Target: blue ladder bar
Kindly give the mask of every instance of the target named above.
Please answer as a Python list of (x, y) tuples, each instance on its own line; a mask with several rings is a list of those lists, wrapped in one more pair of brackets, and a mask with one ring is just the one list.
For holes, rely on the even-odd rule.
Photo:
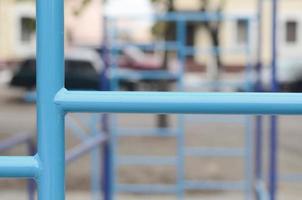
[(38, 185), (38, 200), (65, 200), (65, 155), (64, 118), (65, 112), (54, 103), (54, 99), (58, 91), (64, 87), (64, 1), (60, 0), (38, 0), (37, 3), (37, 85), (37, 120), (38, 142), (38, 157), (40, 162), (41, 170), (37, 181)]
[[(198, 114), (203, 113), (207, 114), (211, 113), (222, 114), (279, 114), (302, 115), (302, 105), (301, 94), (294, 94), (250, 93), (240, 94), (236, 93), (232, 94), (226, 93), (219, 94), (207, 93), (150, 93), (146, 92), (138, 93), (119, 92), (113, 93), (99, 92), (72, 92), (64, 89), (64, 54), (63, 1), (59, 0), (45, 0), (37, 2), (37, 23), (38, 41), (37, 48), (38, 52), (37, 67), (37, 79), (38, 99), (37, 116), (38, 132), (38, 152), (36, 156), (7, 157), (0, 157), (0, 177), (35, 178), (38, 185), (38, 196), (39, 200), (65, 200), (64, 184), (65, 180), (64, 135), (64, 114), (67, 112), (91, 112), (140, 113), (191, 113)], [(275, 166), (273, 166), (273, 170), (271, 174), (271, 194), (275, 195), (275, 184)], [(272, 160), (272, 165), (276, 164), (274, 156)], [(273, 149), (277, 146), (273, 145)], [(270, 197), (274, 199), (275, 196)]]
[(173, 92), (104, 92), (82, 91), (68, 91), (65, 89), (61, 89), (56, 95), (54, 100), (57, 106), (62, 109), (69, 112), (94, 112), (117, 113), (162, 113), (205, 114), (258, 114), (269, 115), (273, 114), (286, 115), (302, 115), (302, 94), (298, 93), (207, 93)]

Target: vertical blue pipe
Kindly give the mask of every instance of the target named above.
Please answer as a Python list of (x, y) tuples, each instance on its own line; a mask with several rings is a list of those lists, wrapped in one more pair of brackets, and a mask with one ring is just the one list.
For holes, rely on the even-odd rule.
[(278, 139), (277, 126), (278, 120), (277, 116), (271, 116), (270, 119), (270, 146), (269, 173), (269, 191), (271, 199), (272, 200), (276, 200), (277, 198), (278, 177), (278, 151)]
[[(113, 196), (112, 195), (112, 185), (111, 180), (112, 180), (111, 176), (112, 172), (113, 169), (111, 165), (112, 163), (111, 158), (112, 160), (112, 154), (110, 146), (110, 141), (108, 138), (105, 144), (104, 142), (103, 149), (103, 175), (102, 173), (103, 181), (103, 199), (106, 200), (112, 200)], [(108, 120), (109, 115), (105, 114), (103, 114), (101, 119), (102, 129), (104, 133), (109, 135), (110, 134), (109, 129), (109, 118)]]
[[(111, 200), (113, 199), (112, 192), (112, 185), (111, 180), (112, 169), (113, 169), (111, 165), (112, 163), (111, 158), (112, 160), (112, 154), (110, 146), (110, 139), (108, 139), (103, 145), (103, 160), (102, 165), (103, 163), (103, 174), (102, 172), (103, 180), (103, 199), (106, 200)], [(104, 64), (104, 69), (102, 72), (101, 76), (100, 85), (101, 91), (109, 91), (110, 89), (110, 81), (108, 75), (110, 65), (109, 50), (108, 45), (107, 24), (107, 19), (108, 18), (104, 17), (103, 26), (103, 45), (102, 56)], [(101, 118), (102, 129), (103, 133), (108, 135), (109, 137), (107, 138), (110, 138), (109, 123), (109, 115), (107, 114), (103, 114)]]
[[(277, 116), (271, 116), (270, 121), (270, 157), (269, 170), (270, 168), (269, 175), (269, 190), (271, 198), (271, 200), (275, 200), (277, 195), (277, 183), (278, 179), (277, 175), (278, 171), (278, 137), (277, 126), (278, 120)], [(278, 0), (272, 0), (272, 65), (271, 69), (272, 77), (271, 82), (272, 92), (277, 92), (278, 90), (277, 75), (277, 21), (278, 17), (277, 12), (278, 7), (277, 9)]]
[[(110, 118), (108, 121), (110, 127), (109, 148), (108, 152), (109, 150), (110, 159), (109, 159), (111, 168), (109, 172), (110, 174), (109, 176), (110, 180), (109, 179), (110, 187), (109, 185), (110, 192), (109, 190), (111, 200), (115, 199), (116, 192), (117, 178), (117, 172), (118, 174), (117, 168), (118, 168), (116, 163), (118, 150), (117, 139), (117, 129), (116, 131), (118, 117), (116, 114), (112, 114), (111, 116), (110, 114)], [(118, 54), (115, 42), (116, 32), (116, 21), (112, 19), (111, 18), (109, 24), (110, 22), (109, 35), (110, 36), (108, 39), (110, 55), (109, 60), (110, 61), (107, 76), (109, 76), (110, 82), (109, 86), (109, 90), (114, 91), (118, 90), (119, 88), (119, 81), (118, 77), (114, 75), (112, 77), (112, 73), (116, 73), (118, 69), (117, 61), (118, 57)]]
[[(245, 116), (245, 155), (245, 177), (246, 181), (245, 200), (249, 200), (253, 199), (253, 184), (254, 180), (253, 175), (253, 148), (254, 140), (252, 132), (252, 117), (250, 116)], [(248, 26), (247, 37), (248, 38), (246, 46), (246, 50), (247, 64), (245, 73), (245, 80), (247, 91), (253, 91), (253, 86), (252, 88), (254, 78), (252, 61), (253, 53), (252, 55), (253, 42), (252, 44), (253, 39), (252, 30), (253, 30), (252, 25), (252, 20), (248, 19), (247, 26)]]
[[(101, 176), (100, 171), (101, 167), (100, 154), (100, 150), (101, 150), (100, 146), (99, 146), (91, 150), (91, 189), (92, 199), (95, 200), (101, 200), (101, 192), (100, 194), (101, 186)], [(98, 125), (99, 119), (98, 115), (94, 114), (92, 114), (91, 118), (91, 122), (90, 127), (92, 127), (91, 132), (92, 133), (90, 133), (92, 137), (95, 137), (101, 134), (98, 129)]]
[(64, 1), (60, 0), (38, 0), (37, 3), (37, 82), (37, 115), (38, 149), (38, 155), (41, 167), (41, 172), (37, 181), (38, 187), (38, 199), (43, 200), (65, 200), (65, 154), (64, 119), (64, 113), (55, 105), (54, 100), (56, 94), (60, 89), (64, 87)]
[[(263, 181), (263, 153), (262, 155), (263, 147), (263, 116), (258, 115), (255, 119), (255, 168), (256, 184)], [(257, 53), (256, 74), (256, 78), (255, 91), (258, 92), (262, 92), (262, 44), (263, 40), (262, 36), (263, 24), (262, 26), (263, 12), (263, 0), (258, 0), (257, 3), (257, 8), (258, 12), (257, 17), (258, 24), (257, 41)], [(261, 197), (257, 194), (256, 198), (259, 200)]]
[(245, 119), (245, 177), (246, 181), (245, 192), (245, 199), (248, 200), (254, 199), (253, 196), (253, 161), (252, 157), (253, 153), (253, 140), (252, 127), (251, 125), (252, 121), (252, 117), (250, 116), (246, 116)]
[[(184, 178), (185, 180), (185, 148), (185, 136), (184, 131), (185, 133), (184, 120), (184, 115), (178, 115), (178, 122), (177, 149), (177, 154), (178, 159), (177, 166), (177, 187), (178, 185), (177, 199), (181, 200), (184, 199), (185, 195)], [(183, 83), (183, 79), (185, 71), (186, 59), (186, 39), (187, 35), (186, 30), (186, 20), (181, 17), (179, 17), (176, 24), (177, 28), (177, 32), (178, 52), (178, 59), (180, 63), (180, 67), (177, 82), (177, 87), (178, 91), (183, 91), (184, 89)]]
[(252, 39), (252, 20), (248, 19), (247, 22), (247, 42), (245, 45), (245, 54), (246, 60), (245, 77), (245, 90), (249, 92), (250, 92), (254, 89), (252, 87), (253, 77), (253, 68), (252, 61), (253, 57), (252, 52), (252, 44), (253, 46)]
[[(35, 192), (36, 188), (35, 181), (33, 179), (29, 179), (27, 182), (28, 198), (30, 200), (34, 200), (35, 198)], [(27, 143), (27, 147), (29, 155), (34, 156), (34, 155), (36, 152), (36, 150), (34, 142), (32, 140), (28, 140)]]
[(257, 37), (257, 53), (256, 57), (257, 61), (256, 66), (256, 83), (255, 88), (256, 92), (260, 92), (263, 90), (262, 87), (262, 65), (263, 43), (263, 39), (262, 35), (263, 27), (262, 23), (263, 21), (263, 0), (258, 0), (257, 3), (257, 8), (258, 12), (257, 17), (258, 24)]

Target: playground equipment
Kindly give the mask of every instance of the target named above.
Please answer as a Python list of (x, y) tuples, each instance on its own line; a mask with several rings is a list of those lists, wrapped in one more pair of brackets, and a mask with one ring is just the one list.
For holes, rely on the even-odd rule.
[[(37, 9), (38, 29), (38, 102), (38, 153), (34, 156), (0, 157), (0, 176), (14, 178), (32, 178), (36, 180), (38, 187), (38, 197), (42, 200), (63, 200), (65, 192), (64, 187), (65, 152), (64, 151), (64, 115), (68, 112), (96, 112), (119, 113), (174, 113), (207, 114), (248, 114), (275, 115), (279, 114), (298, 115), (302, 114), (301, 94), (292, 94), (284, 93), (280, 94), (268, 93), (192, 93), (174, 92), (170, 93), (156, 92), (84, 92), (68, 91), (64, 89), (64, 75), (63, 70), (64, 66), (63, 39), (63, 2), (59, 0), (38, 1)], [(275, 125), (276, 119), (272, 117), (272, 139), (270, 189), (270, 199), (275, 199), (276, 186), (275, 188), (276, 162), (276, 129)], [(274, 37), (273, 70), (275, 70), (276, 64), (276, 37)], [(278, 2), (274, 0), (274, 7)]]
[[(82, 128), (79, 124), (75, 123), (73, 119), (69, 115), (67, 119), (69, 123), (67, 128), (73, 130), (72, 132), (81, 142), (80, 144), (67, 151), (65, 159), (66, 165), (68, 165), (77, 160), (82, 156), (91, 153), (91, 189), (92, 199), (95, 200), (102, 199), (101, 186), (101, 175), (100, 170), (101, 160), (100, 152), (101, 154), (100, 146), (108, 140), (107, 136), (99, 131), (96, 126), (99, 122), (98, 119), (99, 119), (98, 115), (94, 114), (95, 115), (89, 115), (87, 119), (81, 121), (88, 121), (86, 124), (90, 130), (88, 134)], [(35, 143), (33, 140), (33, 135), (31, 134), (20, 133), (5, 140), (1, 141), (0, 146), (0, 152), (4, 152), (8, 150), (12, 149), (19, 145), (26, 145), (28, 151), (28, 155), (34, 156), (36, 149)], [(36, 187), (34, 181), (30, 179), (27, 184), (28, 198), (30, 200), (35, 200), (35, 191)]]
[[(36, 150), (35, 149), (35, 145), (32, 139), (32, 135), (27, 133), (19, 133), (7, 139), (1, 141), (0, 146), (0, 152), (4, 152), (8, 150), (12, 149), (19, 145), (25, 145), (27, 149), (29, 155), (33, 156)], [(28, 180), (27, 183), (28, 198), (29, 200), (33, 200), (34, 198), (34, 192), (35, 184), (33, 180)]]
[[(217, 117), (213, 120), (220, 123), (233, 123), (239, 125), (243, 125), (246, 139), (244, 148), (198, 148), (186, 147), (185, 142), (185, 124), (196, 120), (192, 120), (192, 116), (188, 117), (183, 115), (178, 116), (177, 124), (177, 128), (156, 128), (152, 129), (128, 127), (126, 128), (121, 128), (117, 124), (118, 114), (111, 117), (111, 144), (112, 148), (109, 154), (113, 169), (111, 172), (112, 180), (110, 188), (112, 188), (110, 196), (114, 198), (116, 192), (147, 193), (152, 194), (161, 193), (176, 194), (178, 199), (183, 199), (187, 190), (238, 190), (245, 191), (246, 200), (251, 198), (253, 191), (253, 160), (252, 156), (253, 152), (253, 140), (251, 132), (253, 122), (251, 117), (241, 117), (233, 119)], [(206, 55), (220, 53), (229, 53), (244, 54), (246, 59), (245, 80), (230, 81), (224, 80), (215, 81), (209, 80), (193, 87), (200, 88), (219, 88), (221, 89), (230, 87), (237, 88), (243, 85), (246, 91), (253, 91), (253, 78), (251, 42), (251, 27), (256, 18), (246, 15), (227, 15), (212, 13), (197, 13), (193, 14), (183, 13), (166, 13), (168, 14), (156, 15), (152, 17), (155, 21), (176, 22), (176, 41), (166, 41), (149, 44), (124, 43), (119, 40), (116, 35), (116, 25), (121, 19), (117, 17), (107, 17), (108, 41), (111, 62), (109, 66), (107, 74), (110, 74), (111, 89), (118, 92), (120, 80), (131, 80), (140, 81), (149, 80), (158, 81), (162, 80), (171, 81), (176, 80), (176, 86), (175, 91), (184, 91), (186, 87), (184, 85), (184, 74), (186, 67), (187, 56), (193, 56), (200, 53)], [(248, 28), (248, 43), (242, 48), (206, 48), (202, 49), (186, 45), (186, 25), (190, 22), (220, 21), (225, 20), (232, 21), (239, 20), (247, 20)], [(245, 180), (241, 181), (194, 181), (185, 179), (185, 175), (184, 166), (186, 157), (244, 157), (245, 173)], [(125, 136), (132, 137), (143, 136), (175, 137), (177, 142), (177, 149), (176, 156), (170, 157), (130, 156), (122, 157), (118, 155), (118, 147), (117, 143), (118, 139)], [(179, 64), (178, 68), (173, 71), (169, 70), (141, 70), (129, 69), (125, 70), (118, 66), (117, 60), (119, 60), (118, 52), (134, 46), (141, 49), (149, 51), (165, 51), (175, 52)], [(146, 185), (142, 184), (119, 184), (117, 180), (117, 169), (122, 165), (169, 165), (176, 167), (178, 176), (176, 185), (150, 184)], [(127, 19), (136, 20), (143, 20), (151, 16), (128, 16)], [(205, 119), (198, 116), (198, 122), (208, 122), (212, 119)]]

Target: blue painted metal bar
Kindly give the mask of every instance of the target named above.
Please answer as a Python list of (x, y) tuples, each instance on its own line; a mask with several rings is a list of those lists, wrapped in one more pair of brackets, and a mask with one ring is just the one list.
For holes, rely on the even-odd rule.
[(135, 14), (131, 15), (115, 16), (106, 16), (107, 21), (118, 20), (125, 20), (123, 19), (138, 21), (147, 20), (145, 19), (151, 20), (149, 19), (156, 21), (177, 21), (180, 19), (182, 19), (186, 21), (216, 21), (227, 20), (231, 21), (240, 19), (245, 20), (256, 20), (257, 18), (247, 15), (230, 14), (226, 14), (214, 12), (200, 13), (202, 12), (190, 13), (174, 12), (170, 12), (168, 13), (149, 15), (144, 14), (140, 15)]
[(64, 85), (64, 1), (60, 0), (44, 0), (42, 1), (37, 1), (36, 14), (37, 12), (37, 98), (37, 121), (38, 143), (38, 153), (41, 166), (41, 172), (38, 181), (38, 199), (43, 200), (65, 200), (65, 152), (64, 119), (64, 112), (54, 104), (54, 98), (56, 94)]
[[(263, 164), (263, 117), (259, 115), (255, 117), (255, 169), (256, 189), (255, 187), (256, 196), (257, 200), (268, 200), (268, 193), (267, 188), (266, 188), (264, 183)], [(258, 20), (257, 39), (257, 51), (256, 76), (255, 91), (260, 92), (262, 92), (263, 88), (262, 87), (262, 69), (263, 65), (262, 61), (263, 47), (263, 35), (262, 37), (263, 31), (263, 0), (258, 0), (257, 3), (257, 16)]]
[(175, 185), (161, 184), (117, 184), (117, 190), (121, 192), (133, 193), (140, 194), (155, 194), (153, 193), (160, 194), (173, 194), (177, 192), (177, 187), (176, 189)]
[(66, 153), (66, 164), (68, 164), (76, 160), (81, 156), (94, 149), (101, 144), (107, 141), (107, 137), (103, 135), (96, 135), (98, 136), (94, 136), (86, 140), (86, 141), (70, 150)]
[[(35, 154), (36, 150), (32, 140), (32, 136), (31, 134), (19, 133), (21, 134), (14, 135), (14, 136), (0, 142), (0, 151), (6, 151), (11, 149), (19, 145), (25, 144), (27, 147), (29, 155), (32, 156)], [(33, 177), (29, 178), (28, 177), (27, 183), (28, 199), (30, 200), (34, 200), (35, 182), (33, 179), (35, 178)]]
[(72, 131), (71, 133), (79, 139), (84, 141), (85, 140), (89, 138), (89, 135), (86, 134), (85, 130), (83, 130), (83, 129), (73, 118), (68, 115), (66, 117), (66, 122), (67, 126), (66, 128), (71, 130)]
[[(177, 143), (177, 153), (176, 151), (177, 157), (176, 169), (177, 171), (177, 183), (176, 181), (177, 187), (177, 199), (180, 200), (184, 199), (185, 195), (184, 178), (185, 180), (185, 127), (184, 125), (185, 119), (183, 115), (178, 115), (177, 120), (177, 125), (178, 131), (176, 139)], [(177, 27), (176, 28), (177, 33), (178, 49), (179, 49), (177, 53), (178, 58), (180, 66), (178, 70), (178, 74), (181, 76), (177, 80), (177, 90), (179, 91), (183, 91), (184, 89), (184, 82), (183, 78), (186, 70), (186, 56), (185, 52), (187, 33), (186, 26), (187, 28), (187, 22), (184, 18), (180, 18), (176, 23)]]
[[(115, 44), (114, 48), (117, 50), (122, 50), (126, 48), (132, 47), (136, 47), (142, 50), (149, 51), (156, 51), (154, 50), (161, 51), (165, 50), (170, 51), (178, 51), (180, 50), (176, 42), (162, 42), (158, 41), (160, 42), (149, 43), (151, 44), (129, 43), (122, 43), (122, 42)], [(186, 46), (182, 47), (182, 49), (185, 55), (193, 55), (198, 53), (203, 54), (216, 54), (220, 53), (227, 54), (240, 54), (244, 53), (246, 48), (244, 47), (236, 47), (232, 48), (220, 47), (197, 48), (195, 47)]]
[(174, 155), (174, 157), (168, 156), (147, 156), (143, 155), (145, 156), (119, 156), (119, 160), (118, 158), (117, 164), (122, 165), (154, 165), (176, 165), (177, 163), (177, 159)]
[[(209, 55), (224, 54), (241, 54), (245, 53), (246, 49), (245, 47), (236, 47), (232, 48), (220, 47), (213, 47), (203, 48), (189, 47), (185, 47), (185, 53), (188, 57), (190, 55), (201, 54), (205, 55), (211, 54)], [(247, 22), (250, 23), (250, 21)]]
[(132, 47), (136, 47), (142, 50), (147, 51), (152, 51), (156, 50), (158, 51), (163, 50), (174, 51), (178, 51), (178, 46), (177, 42), (169, 42), (155, 41), (157, 42), (149, 43), (133, 43), (119, 42), (115, 43), (115, 44), (114, 48), (118, 50), (122, 50), (126, 48)]
[(248, 28), (247, 35), (247, 41), (245, 45), (244, 46), (244, 50), (246, 62), (244, 74), (245, 80), (244, 78), (245, 82), (244, 84), (245, 90), (243, 91), (252, 92), (254, 91), (254, 67), (253, 63), (254, 55), (252, 51), (253, 47), (253, 40), (252, 31), (253, 29), (251, 21), (247, 21), (247, 30)]
[(190, 122), (195, 122), (202, 124), (206, 123), (209, 124), (220, 123), (225, 124), (229, 124), (244, 125), (245, 123), (246, 122), (244, 117), (240, 116), (227, 116), (227, 117), (224, 115), (218, 116), (220, 115), (186, 115), (186, 120), (188, 120)]
[(202, 181), (204, 182), (196, 181), (186, 181), (185, 184), (185, 188), (188, 190), (227, 190), (225, 191), (232, 190), (244, 190), (245, 188), (245, 182), (241, 181)]
[[(108, 154), (108, 158), (110, 169), (107, 169), (107, 173), (109, 173), (107, 178), (108, 182), (106, 183), (108, 188), (108, 197), (110, 197), (110, 200), (115, 198), (117, 190), (116, 186), (118, 169), (116, 163), (117, 159), (116, 156), (118, 151), (117, 138), (117, 126), (117, 116), (112, 114), (108, 120), (110, 129), (110, 135), (107, 154)], [(114, 70), (118, 69), (118, 63), (117, 65), (118, 55), (118, 50), (115, 48), (116, 44), (116, 31), (115, 27), (113, 28), (109, 27), (108, 32), (108, 45), (112, 48), (110, 52), (110, 70)], [(114, 90), (118, 89), (119, 82), (119, 78), (111, 78), (110, 81), (108, 79), (108, 84), (109, 88), (105, 88), (111, 91)], [(111, 21), (106, 20), (108, 24), (115, 26), (116, 24), (115, 20), (109, 20)], [(108, 78), (108, 73), (107, 75), (107, 80)], [(107, 73), (110, 71), (106, 72)]]
[(126, 128), (117, 128), (118, 136), (119, 137), (132, 136), (132, 137), (151, 136), (169, 137), (173, 137), (177, 136), (178, 132), (178, 130), (177, 129), (165, 128), (153, 129), (155, 128), (128, 128), (124, 127)]
[[(30, 179), (29, 180), (28, 178), (27, 183), (28, 199), (31, 200), (35, 200), (35, 192), (36, 186), (35, 179), (33, 178)], [(28, 155), (33, 156), (36, 154), (36, 145), (34, 141), (30, 138), (27, 142), (27, 145)]]
[(3, 156), (1, 157), (0, 158), (0, 177), (11, 178), (38, 178), (40, 174), (40, 164), (39, 160), (37, 156)]
[(245, 162), (244, 176), (245, 178), (245, 198), (246, 200), (250, 200), (254, 199), (254, 195), (253, 197), (254, 191), (254, 175), (253, 177), (254, 170), (253, 163), (253, 159), (254, 147), (253, 149), (254, 141), (254, 137), (252, 133), (252, 129), (253, 117), (251, 116), (246, 116), (245, 119), (246, 120), (245, 127)]
[[(270, 121), (270, 145), (269, 153), (270, 151), (269, 164), (269, 191), (271, 199), (272, 200), (276, 200), (277, 198), (278, 176), (278, 120), (277, 116), (271, 116)], [(272, 60), (271, 75), (272, 73), (271, 86), (272, 92), (276, 92), (278, 91), (277, 68), (277, 57), (278, 47), (277, 42), (278, 44), (277, 34), (278, 12), (278, 0), (272, 0), (272, 8), (271, 6), (272, 14)]]
[(139, 70), (121, 69), (115, 68), (110, 71), (110, 76), (112, 79), (123, 80), (138, 80), (136, 81), (143, 80), (166, 80), (170, 80), (175, 81), (173, 80), (178, 80), (180, 75), (177, 73), (170, 72), (166, 70)]
[[(102, 150), (103, 150), (102, 169), (102, 177), (103, 199), (105, 200), (111, 200), (113, 199), (112, 194), (112, 179), (111, 177), (113, 168), (111, 164), (112, 164), (112, 155), (110, 138), (109, 119), (109, 115), (107, 114), (102, 114), (100, 122), (102, 125), (102, 132), (104, 132), (108, 137), (108, 139), (106, 143), (104, 143)], [(102, 58), (104, 62), (104, 69), (100, 77), (100, 90), (103, 91), (109, 91), (110, 89), (110, 81), (107, 73), (108, 73), (110, 65), (110, 57), (108, 43), (107, 25), (107, 21), (105, 17), (103, 19), (103, 49)]]
[(256, 192), (256, 196), (257, 194), (256, 198), (259, 200), (270, 200), (270, 199), (267, 188), (266, 189), (266, 184), (262, 181), (257, 181), (256, 184), (255, 188)]
[(269, 178), (269, 191), (271, 198), (271, 200), (275, 200), (277, 195), (278, 179), (278, 140), (277, 125), (278, 121), (277, 116), (271, 116), (270, 119), (270, 133), (269, 140), (270, 138), (269, 151), (270, 155), (269, 160), (269, 174), (268, 172)]
[(163, 92), (110, 92), (68, 91), (65, 89), (61, 89), (57, 94), (55, 98), (55, 102), (57, 106), (66, 111), (75, 112), (100, 112), (123, 113), (188, 113), (197, 114), (201, 113), (210, 114), (269, 114), (292, 115), (302, 114), (302, 94), (286, 93), (207, 93)]
[(241, 157), (245, 155), (245, 150), (244, 152), (243, 148), (219, 148), (207, 147), (209, 148), (203, 147), (187, 147), (185, 151), (186, 156), (203, 157)]
[(113, 168), (112, 165), (112, 149), (110, 139), (109, 119), (109, 115), (105, 114), (103, 114), (101, 120), (101, 124), (103, 124), (102, 128), (103, 132), (107, 134), (108, 139), (106, 143), (104, 143), (103, 148), (103, 158), (102, 165), (103, 163), (102, 172), (102, 177), (103, 195), (103, 199), (106, 200), (111, 200), (113, 199), (112, 192), (112, 176), (111, 178)]
[(20, 134), (16, 134), (16, 135), (0, 142), (0, 151), (5, 151), (15, 147), (18, 145), (22, 144), (26, 144), (32, 139), (32, 135), (31, 134), (27, 134), (21, 133)]
[(302, 182), (302, 173), (293, 173), (291, 174), (286, 174), (280, 175), (280, 180), (287, 182)]
[(95, 200), (100, 200), (102, 199), (101, 192), (101, 187), (102, 189), (101, 182), (101, 147), (102, 143), (107, 141), (107, 137), (102, 134), (98, 129), (99, 115), (93, 114), (91, 117), (90, 126), (91, 128), (90, 133), (91, 137), (103, 137), (103, 141), (98, 144), (99, 145), (93, 146), (96, 148), (91, 149), (90, 164), (91, 162), (91, 170), (90, 174), (91, 178), (91, 187), (92, 199)]

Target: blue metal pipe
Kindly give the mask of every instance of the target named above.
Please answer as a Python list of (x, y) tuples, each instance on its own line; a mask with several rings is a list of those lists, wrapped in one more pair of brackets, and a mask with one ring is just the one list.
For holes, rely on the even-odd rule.
[(256, 18), (252, 16), (245, 15), (223, 14), (215, 12), (211, 12), (203, 13), (200, 12), (192, 13), (172, 12), (168, 12), (170, 13), (159, 14), (149, 15), (143, 14), (139, 15), (135, 14), (131, 15), (115, 16), (106, 16), (106, 19), (111, 22), (113, 20), (125, 20), (123, 19), (140, 21), (144, 20), (165, 21), (178, 21), (179, 19), (183, 19), (186, 21), (213, 21), (232, 20), (236, 20), (240, 19), (245, 20), (256, 20)]
[(244, 190), (245, 188), (245, 182), (243, 181), (201, 181), (203, 182), (195, 181), (186, 181), (185, 184), (186, 189), (191, 190), (219, 190), (223, 191), (236, 190)]
[(117, 184), (116, 186), (118, 191), (123, 192), (138, 194), (175, 194), (177, 191), (177, 187), (176, 189), (175, 185), (163, 184)]
[[(256, 197), (258, 200), (263, 199), (263, 193), (264, 185), (263, 183), (260, 191), (257, 187), (257, 183), (261, 182), (261, 184), (264, 180), (263, 173), (263, 117), (261, 116), (256, 116), (255, 119), (255, 166), (256, 186), (255, 190), (256, 194)], [(263, 0), (259, 0), (257, 1), (257, 5), (258, 15), (257, 13), (258, 21), (257, 42), (257, 53), (256, 74), (256, 78), (255, 91), (260, 92), (262, 92), (262, 69), (263, 39), (262, 35), (263, 27)]]
[[(102, 189), (101, 182), (101, 151), (102, 143), (98, 143), (100, 144), (94, 146), (92, 145), (94, 148), (91, 149), (91, 156), (90, 160), (91, 164), (91, 184), (92, 200), (101, 200), (102, 198), (101, 193)], [(107, 137), (101, 133), (98, 127), (99, 120), (101, 116), (94, 114), (91, 118), (90, 127), (92, 127), (90, 133), (92, 137), (103, 137), (103, 142), (107, 141)]]
[[(34, 179), (32, 178), (30, 179), (29, 180), (28, 178), (27, 183), (28, 199), (31, 200), (35, 200), (35, 194), (36, 184)], [(27, 146), (28, 152), (30, 156), (34, 156), (36, 153), (36, 146), (34, 142), (32, 141), (34, 140), (29, 139), (27, 142)]]
[(37, 94), (37, 115), (38, 149), (38, 153), (41, 166), (41, 172), (38, 181), (38, 199), (43, 200), (65, 200), (65, 147), (64, 124), (64, 112), (54, 104), (54, 98), (56, 94), (64, 85), (64, 1), (60, 0), (39, 0), (36, 7), (37, 19)]
[[(102, 114), (100, 121), (100, 122), (102, 126), (102, 132), (105, 133), (108, 138), (106, 142), (102, 145), (102, 179), (103, 199), (106, 200), (112, 200), (113, 196), (111, 192), (112, 191), (111, 174), (112, 174), (111, 170), (113, 170), (112, 165), (111, 167), (112, 161), (111, 162), (112, 157), (111, 153), (112, 154), (110, 145), (109, 134), (109, 115), (107, 114)], [(105, 16), (103, 19), (103, 51), (102, 56), (104, 63), (104, 69), (100, 77), (100, 90), (103, 91), (109, 91), (110, 89), (110, 81), (108, 75), (110, 64), (110, 53), (108, 40), (107, 27), (107, 21)]]
[(107, 137), (103, 135), (98, 135), (96, 136), (92, 136), (88, 139), (86, 141), (67, 152), (66, 157), (66, 164), (68, 164), (76, 160), (81, 156), (97, 148), (102, 144), (107, 141)]
[(28, 143), (32, 138), (32, 136), (31, 134), (27, 134), (21, 133), (22, 134), (18, 134), (5, 140), (2, 140), (0, 143), (0, 151), (4, 151), (8, 150), (17, 146), (17, 145), (24, 144)]
[[(178, 45), (177, 42), (162, 42), (158, 41), (160, 42), (146, 43), (125, 43), (119, 42), (121, 43), (116, 43), (112, 49), (107, 51), (114, 51), (113, 49), (117, 50), (122, 50), (126, 48), (135, 47), (145, 51), (155, 51), (153, 50), (161, 51), (165, 50), (170, 51), (176, 51), (178, 52), (180, 50)], [(185, 52), (183, 53), (188, 56), (189, 55), (193, 55), (198, 53), (201, 54), (209, 54), (213, 55), (221, 53), (228, 54), (243, 54), (246, 48), (244, 47), (232, 47), (234, 48), (226, 47), (216, 47), (202, 48), (198, 48), (190, 46), (183, 46), (181, 50)], [(252, 21), (247, 21), (250, 22)]]
[(0, 157), (0, 177), (11, 178), (38, 178), (40, 173), (40, 164), (37, 156), (15, 156), (17, 157), (12, 156), (8, 156), (6, 157)]
[(65, 89), (61, 89), (58, 93), (55, 98), (56, 105), (65, 111), (76, 112), (99, 112), (122, 113), (190, 113), (195, 114), (199, 113), (214, 114), (270, 114), (295, 115), (302, 114), (302, 94), (284, 93), (206, 93), (166, 92), (110, 92), (68, 91)]
[[(270, 145), (269, 172), (269, 191), (271, 199), (272, 200), (278, 199), (277, 198), (278, 176), (278, 120), (277, 116), (271, 116), (270, 121)], [(278, 44), (277, 37), (277, 31), (278, 9), (278, 0), (272, 0), (272, 63), (271, 72), (272, 76), (271, 83), (271, 88), (272, 92), (277, 92), (279, 88), (278, 89), (277, 70), (277, 57), (278, 47), (277, 42)]]

